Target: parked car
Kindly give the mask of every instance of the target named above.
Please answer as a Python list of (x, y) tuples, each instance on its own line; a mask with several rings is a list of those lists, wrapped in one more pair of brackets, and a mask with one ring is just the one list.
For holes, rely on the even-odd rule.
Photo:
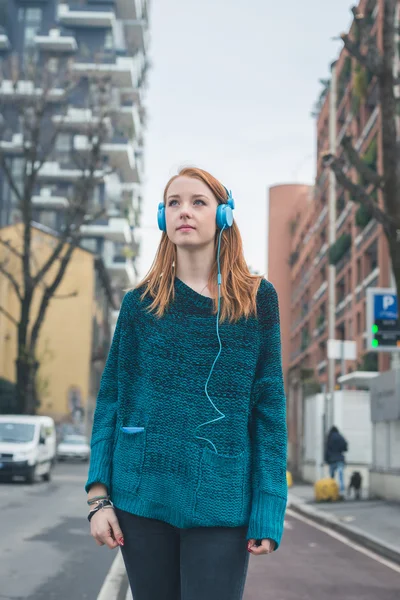
[(0, 478), (12, 478), (18, 476), (22, 477), (29, 483), (34, 483), (39, 476), (46, 481), (50, 480), (56, 453), (56, 437), (55, 424), (52, 418), (45, 416), (0, 415)]
[(83, 460), (81, 461), (88, 462), (90, 455), (90, 447), (87, 437), (82, 435), (71, 434), (65, 436), (58, 446), (57, 451), (57, 460), (62, 461), (68, 459)]

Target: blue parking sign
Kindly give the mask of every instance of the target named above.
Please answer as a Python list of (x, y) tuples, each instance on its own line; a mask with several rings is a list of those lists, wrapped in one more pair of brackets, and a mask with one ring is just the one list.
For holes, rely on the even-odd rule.
[(384, 292), (386, 293), (375, 293), (374, 298), (374, 320), (397, 320), (398, 316), (398, 311), (397, 294), (390, 293)]

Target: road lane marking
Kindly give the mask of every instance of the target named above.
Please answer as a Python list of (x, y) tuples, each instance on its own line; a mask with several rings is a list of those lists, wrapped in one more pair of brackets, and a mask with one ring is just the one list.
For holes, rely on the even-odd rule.
[(359, 545), (351, 541), (343, 535), (322, 525), (321, 525), (294, 511), (287, 509), (286, 514), (307, 524), (325, 533), (331, 537), (337, 540), (363, 554), (400, 574), (400, 566), (395, 563), (380, 556), (374, 552)]
[(120, 549), (118, 549), (117, 555), (114, 560), (109, 571), (98, 596), (96, 600), (117, 600), (120, 589), (126, 575), (125, 566)]

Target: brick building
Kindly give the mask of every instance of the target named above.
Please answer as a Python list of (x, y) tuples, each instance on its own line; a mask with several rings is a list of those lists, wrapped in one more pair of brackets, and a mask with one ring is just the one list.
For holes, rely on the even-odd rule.
[[(317, 157), (315, 185), (307, 192), (308, 200), (297, 196), (296, 187), (280, 186), (270, 189), (269, 253), (269, 277), (276, 287), (280, 298), (286, 387), (288, 398), (290, 460), (295, 468), (301, 454), (302, 395), (323, 390), (328, 384), (327, 340), (330, 336), (340, 340), (355, 340), (357, 347), (357, 359), (345, 363), (343, 372), (388, 370), (391, 358), (386, 354), (373, 352), (367, 346), (366, 317), (366, 288), (371, 287), (386, 287), (391, 285), (391, 270), (386, 240), (380, 225), (342, 189), (328, 169), (323, 168), (321, 156), (324, 151), (333, 151), (340, 156), (342, 136), (351, 134), (354, 144), (369, 166), (379, 172), (382, 166), (380, 113), (377, 84), (343, 49), (338, 59), (332, 66), (331, 78), (322, 93), (317, 106)], [(376, 34), (381, 44), (381, 1), (377, 0), (377, 5), (371, 16), (374, 20), (372, 35)], [(341, 361), (337, 360), (333, 366), (334, 384), (342, 373)]]

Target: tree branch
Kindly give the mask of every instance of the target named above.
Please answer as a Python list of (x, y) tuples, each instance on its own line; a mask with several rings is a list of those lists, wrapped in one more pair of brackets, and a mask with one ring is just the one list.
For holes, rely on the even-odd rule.
[(18, 321), (5, 309), (1, 306), (0, 307), (0, 313), (3, 313), (17, 328), (18, 326)]
[(20, 259), (24, 258), (23, 257), (22, 253), (17, 250), (17, 249), (13, 247), (10, 241), (11, 240), (5, 240), (0, 237), (0, 244), (4, 245), (10, 252)]
[(15, 183), (13, 177), (9, 168), (7, 164), (6, 158), (4, 154), (0, 153), (0, 165), (5, 174), (7, 182), (16, 196), (19, 202), (22, 203), (22, 196)]
[(328, 152), (323, 155), (323, 162), (324, 166), (329, 167), (334, 173), (338, 182), (351, 194), (354, 200), (367, 207), (370, 211), (372, 215), (384, 228), (386, 232), (389, 232), (391, 225), (391, 221), (383, 211), (378, 206), (363, 187), (351, 181), (349, 177), (343, 172), (343, 165), (341, 161), (333, 155)]
[(377, 188), (382, 188), (384, 183), (384, 178), (371, 169), (362, 159), (353, 145), (351, 136), (345, 135), (342, 140), (341, 144), (347, 157), (349, 161), (356, 169), (363, 178), (369, 183), (373, 185)]
[(18, 283), (12, 274), (5, 268), (6, 263), (4, 260), (0, 265), (0, 273), (1, 273), (9, 280), (13, 287), (16, 293), (18, 298), (21, 302), (22, 296), (19, 284)]
[(54, 294), (52, 297), (52, 299), (66, 299), (79, 296), (78, 295), (78, 291), (76, 290), (72, 292), (67, 294), (59, 294), (61, 295)]
[(38, 314), (32, 329), (30, 339), (30, 351), (34, 353), (39, 334), (40, 329), (44, 320), (48, 305), (50, 301), (62, 280), (72, 255), (79, 241), (76, 237), (73, 242), (70, 243), (68, 248), (61, 260), (58, 271), (51, 285), (47, 287), (42, 297)]

